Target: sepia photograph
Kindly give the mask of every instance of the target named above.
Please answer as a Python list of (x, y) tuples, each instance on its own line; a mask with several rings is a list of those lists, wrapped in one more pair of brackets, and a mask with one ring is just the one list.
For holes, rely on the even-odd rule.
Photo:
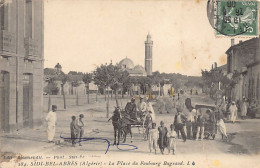
[(112, 168), (116, 167), (147, 168), (167, 167), (176, 168), (231, 168), (260, 168), (260, 76), (259, 1), (254, 0), (104, 0), (0, 0), (0, 168), (70, 168), (83, 167)]

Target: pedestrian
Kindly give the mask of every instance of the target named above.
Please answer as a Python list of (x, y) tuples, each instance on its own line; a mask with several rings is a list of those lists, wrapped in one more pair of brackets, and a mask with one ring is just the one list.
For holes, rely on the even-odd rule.
[(159, 134), (158, 142), (161, 153), (162, 154), (164, 154), (164, 149), (168, 146), (167, 137), (168, 130), (167, 129), (164, 125), (164, 122), (162, 121), (161, 120), (160, 125), (158, 128)]
[(241, 110), (241, 116), (243, 120), (246, 118), (248, 108), (248, 104), (246, 99), (244, 96), (243, 99)]
[(144, 123), (145, 127), (145, 134), (148, 141), (149, 131), (151, 129), (153, 121), (152, 119), (151, 112), (145, 112), (148, 114), (146, 114)]
[(55, 141), (53, 141), (55, 134), (55, 130), (57, 118), (56, 113), (57, 107), (56, 105), (52, 105), (52, 109), (47, 115), (45, 119), (47, 123), (47, 128), (48, 142), (51, 143)]
[(76, 122), (76, 117), (74, 116), (70, 117), (72, 118), (72, 120), (70, 124), (71, 136), (72, 146), (75, 147), (75, 140), (77, 139), (78, 131), (78, 130)]
[(220, 107), (220, 117), (223, 118), (225, 113), (226, 116), (227, 107), (227, 104), (225, 100), (226, 99), (223, 99)]
[(170, 154), (171, 149), (173, 153), (173, 155), (175, 155), (176, 149), (176, 137), (177, 135), (175, 131), (174, 124), (171, 124), (170, 126), (170, 130), (172, 130), (168, 133), (167, 137), (168, 135), (168, 154)]
[(152, 118), (152, 121), (155, 122), (155, 113), (151, 102), (148, 98), (147, 103), (147, 110), (145, 111), (149, 112)]
[(186, 118), (182, 113), (182, 108), (178, 107), (177, 108), (177, 113), (174, 118), (174, 122), (175, 130), (178, 136), (179, 139), (179, 131), (181, 134), (182, 138), (185, 143), (186, 141), (186, 134), (184, 128), (185, 128), (184, 126), (187, 119)]
[(217, 130), (216, 129), (216, 119), (215, 112), (210, 110), (211, 109), (207, 109), (206, 112), (206, 114), (209, 116), (209, 120), (207, 122), (209, 127), (208, 131), (209, 129), (209, 131), (206, 138), (208, 139), (210, 135), (211, 135), (213, 139), (215, 139), (215, 135)]
[[(186, 129), (186, 134), (188, 139), (193, 139), (193, 132), (195, 128), (195, 122), (196, 110), (192, 107), (191, 103), (191, 99), (189, 98), (188, 97), (185, 101), (185, 104), (183, 112), (187, 119), (185, 123)], [(185, 132), (185, 128), (184, 126), (184, 130)]]
[(77, 139), (79, 139), (79, 146), (82, 146), (81, 141), (82, 138), (84, 133), (84, 124), (83, 120), (84, 116), (83, 114), (80, 114), (78, 119), (76, 121), (77, 128), (78, 130)]
[(151, 153), (153, 149), (156, 155), (157, 144), (158, 136), (158, 130), (156, 128), (156, 123), (153, 122), (152, 125), (152, 127), (149, 131), (149, 137), (148, 135), (149, 145), (150, 153)]
[(205, 123), (205, 119), (202, 112), (200, 111), (196, 121), (196, 124), (197, 128), (196, 133), (195, 140), (203, 140), (204, 138), (204, 133)]
[(139, 114), (138, 115), (141, 119), (142, 121), (143, 119), (143, 118), (147, 109), (147, 106), (145, 100), (144, 102), (144, 97), (142, 96), (140, 96), (140, 102), (138, 106)]
[(237, 108), (235, 102), (236, 101), (232, 101), (230, 108), (229, 106), (230, 115), (231, 113), (230, 119), (232, 123), (236, 123), (235, 122), (237, 118)]
[(226, 131), (226, 127), (224, 122), (222, 118), (220, 117), (218, 117), (217, 126), (220, 133), (222, 137), (222, 141), (223, 140), (224, 135), (227, 141), (228, 139), (228, 137)]

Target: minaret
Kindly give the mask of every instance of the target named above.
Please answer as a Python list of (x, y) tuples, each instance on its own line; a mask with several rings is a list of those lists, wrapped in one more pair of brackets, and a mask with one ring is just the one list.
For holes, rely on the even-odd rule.
[(148, 76), (152, 75), (152, 54), (153, 40), (152, 42), (151, 37), (149, 33), (148, 32), (147, 39), (145, 42), (145, 69)]

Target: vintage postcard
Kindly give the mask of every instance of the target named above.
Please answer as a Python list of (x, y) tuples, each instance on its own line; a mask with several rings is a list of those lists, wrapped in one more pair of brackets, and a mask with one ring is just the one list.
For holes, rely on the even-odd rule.
[(147, 168), (167, 167), (174, 168), (231, 168), (260, 168), (260, 52), (259, 29), (259, 2), (252, 0), (88, 0), (0, 0), (0, 168), (74, 168), (81, 167), (112, 168), (116, 167)]

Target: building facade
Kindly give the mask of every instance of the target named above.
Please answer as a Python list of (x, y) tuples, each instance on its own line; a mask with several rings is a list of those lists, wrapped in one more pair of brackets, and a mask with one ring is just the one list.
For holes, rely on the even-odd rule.
[(33, 1), (35, 0), (1, 0), (0, 3), (0, 105), (1, 131), (8, 132), (27, 127), (31, 128), (38, 125), (41, 125), (43, 115), (42, 111), (43, 103), (43, 44), (43, 1), (41, 0)]
[(253, 38), (244, 42), (240, 40), (238, 44), (234, 44), (233, 38), (231, 42), (231, 47), (226, 51), (227, 57), (227, 74), (230, 79), (235, 72), (240, 75), (238, 77), (237, 83), (231, 92), (231, 99), (234, 100), (242, 100), (243, 96), (249, 99), (249, 101), (256, 100), (259, 105), (260, 101), (260, 81), (259, 77), (260, 73), (260, 47), (259, 38)]
[(145, 42), (145, 70), (148, 76), (152, 75), (152, 56), (153, 52), (152, 54), (153, 48), (153, 41), (151, 40), (151, 36), (149, 33), (147, 36), (147, 40)]

